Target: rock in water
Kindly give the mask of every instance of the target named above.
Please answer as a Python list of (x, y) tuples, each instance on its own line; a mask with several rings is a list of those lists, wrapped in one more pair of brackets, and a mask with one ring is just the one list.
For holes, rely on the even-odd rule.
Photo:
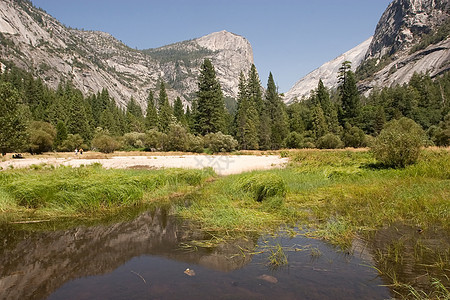
[(191, 277), (196, 275), (195, 271), (188, 268), (187, 268), (184, 272), (186, 275), (191, 276)]
[(277, 282), (278, 284), (278, 279), (273, 276), (265, 274), (262, 275), (256, 278), (269, 282), (270, 283), (276, 284)]

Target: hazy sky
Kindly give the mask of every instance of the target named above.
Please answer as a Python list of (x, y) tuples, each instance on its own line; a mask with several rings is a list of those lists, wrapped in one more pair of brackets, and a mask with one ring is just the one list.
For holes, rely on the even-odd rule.
[(351, 49), (373, 35), (379, 19), (391, 0), (227, 0), (50, 0), (32, 0), (34, 5), (43, 9), (67, 26), (89, 30), (98, 30), (107, 32), (131, 47), (141, 49), (160, 47), (172, 43), (200, 37), (216, 31), (226, 30), (243, 36), (249, 40), (253, 48), (255, 64), (258, 70), (262, 83), (266, 85), (269, 72), (272, 72), (280, 92), (287, 92), (299, 79), (324, 63)]

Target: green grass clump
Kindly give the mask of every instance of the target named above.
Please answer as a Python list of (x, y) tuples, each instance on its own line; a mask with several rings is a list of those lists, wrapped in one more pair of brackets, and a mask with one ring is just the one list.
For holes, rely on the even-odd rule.
[(236, 191), (242, 191), (251, 194), (252, 198), (257, 201), (260, 202), (270, 197), (277, 196), (284, 197), (286, 193), (286, 186), (285, 182), (283, 178), (277, 174), (267, 173), (249, 173), (242, 176), (236, 181), (235, 187), (234, 187)]
[(5, 171), (0, 174), (0, 209), (9, 211), (20, 208), (41, 212), (62, 214), (93, 213), (100, 211), (134, 206), (151, 201), (156, 198), (163, 197), (184, 189), (202, 184), (207, 178), (214, 176), (212, 170), (188, 170), (178, 169), (156, 170), (107, 170), (97, 166), (88, 166), (79, 168), (61, 167), (53, 170), (41, 169)]

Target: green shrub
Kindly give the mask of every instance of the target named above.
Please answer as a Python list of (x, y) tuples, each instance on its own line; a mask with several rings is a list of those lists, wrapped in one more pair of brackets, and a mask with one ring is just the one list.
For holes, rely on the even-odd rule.
[(404, 167), (408, 165), (413, 164), (417, 161), (420, 153), (420, 148), (423, 146), (425, 138), (424, 132), (420, 125), (419, 125), (412, 120), (405, 117), (401, 118), (401, 119), (388, 122), (375, 140), (371, 149), (376, 159), (383, 164), (390, 167)]
[(431, 137), (434, 143), (438, 146), (450, 146), (450, 113), (445, 116), (444, 120), (440, 123), (438, 127), (431, 126), (429, 130), (430, 132), (432, 127), (434, 127), (434, 129), (431, 135)]
[(366, 147), (367, 145), (366, 136), (363, 130), (358, 127), (354, 126), (353, 126), (346, 128), (342, 139), (344, 143), (345, 147), (351, 147), (355, 148)]
[(204, 141), (206, 148), (208, 148), (211, 152), (215, 153), (222, 152), (230, 152), (236, 150), (238, 143), (232, 136), (223, 134), (224, 133), (218, 132), (216, 133), (210, 133), (204, 136)]
[(202, 153), (204, 149), (204, 142), (203, 137), (194, 135), (192, 134), (188, 134), (188, 138), (187, 147), (186, 151), (197, 153)]
[(304, 144), (303, 137), (300, 133), (294, 131), (289, 133), (285, 141), (286, 147), (292, 149), (299, 149), (303, 147), (303, 142)]
[(129, 148), (140, 148), (144, 147), (145, 133), (133, 132), (128, 133), (124, 134), (123, 139), (124, 147)]
[(147, 131), (145, 135), (144, 144), (145, 148), (152, 151), (160, 151), (164, 150), (165, 143), (167, 139), (167, 135), (155, 129), (150, 129), (152, 130)]
[(39, 154), (48, 151), (52, 151), (54, 141), (56, 136), (56, 130), (52, 124), (46, 122), (36, 121), (32, 121), (28, 129), (30, 140), (30, 152)]
[(319, 138), (317, 142), (317, 147), (320, 149), (334, 149), (343, 148), (343, 144), (339, 137), (331, 133), (329, 133)]
[(169, 125), (169, 128), (167, 132), (167, 139), (165, 145), (165, 150), (168, 151), (186, 151), (188, 147), (188, 134), (186, 129), (182, 126), (178, 124), (173, 123)]
[(120, 146), (118, 142), (112, 137), (106, 133), (102, 133), (98, 135), (92, 140), (92, 147), (103, 153), (111, 153), (118, 149)]
[(67, 137), (67, 139), (63, 141), (61, 146), (57, 149), (60, 151), (73, 151), (74, 149), (78, 149), (83, 146), (82, 145), (84, 141), (80, 134), (68, 134)]
[(235, 186), (236, 190), (251, 194), (253, 199), (260, 202), (267, 198), (271, 197), (276, 196), (284, 197), (286, 193), (287, 189), (286, 184), (282, 177), (276, 174), (270, 173), (251, 173), (241, 177), (237, 182)]

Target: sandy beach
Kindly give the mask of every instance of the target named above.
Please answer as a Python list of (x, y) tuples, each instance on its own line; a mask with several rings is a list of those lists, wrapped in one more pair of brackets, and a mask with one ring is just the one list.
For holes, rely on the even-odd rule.
[(85, 158), (81, 155), (65, 157), (29, 157), (22, 159), (10, 159), (0, 163), (0, 168), (3, 170), (11, 168), (26, 168), (35, 165), (39, 165), (43, 164), (57, 166), (68, 166), (77, 167), (97, 163), (101, 164), (104, 168), (110, 168), (127, 169), (125, 168), (143, 169), (180, 168), (201, 169), (207, 167), (213, 168), (216, 173), (220, 175), (225, 175), (236, 174), (248, 171), (257, 170), (263, 170), (282, 167), (288, 162), (288, 158), (281, 158), (276, 155), (184, 155), (158, 155), (136, 156), (113, 156), (106, 158)]

